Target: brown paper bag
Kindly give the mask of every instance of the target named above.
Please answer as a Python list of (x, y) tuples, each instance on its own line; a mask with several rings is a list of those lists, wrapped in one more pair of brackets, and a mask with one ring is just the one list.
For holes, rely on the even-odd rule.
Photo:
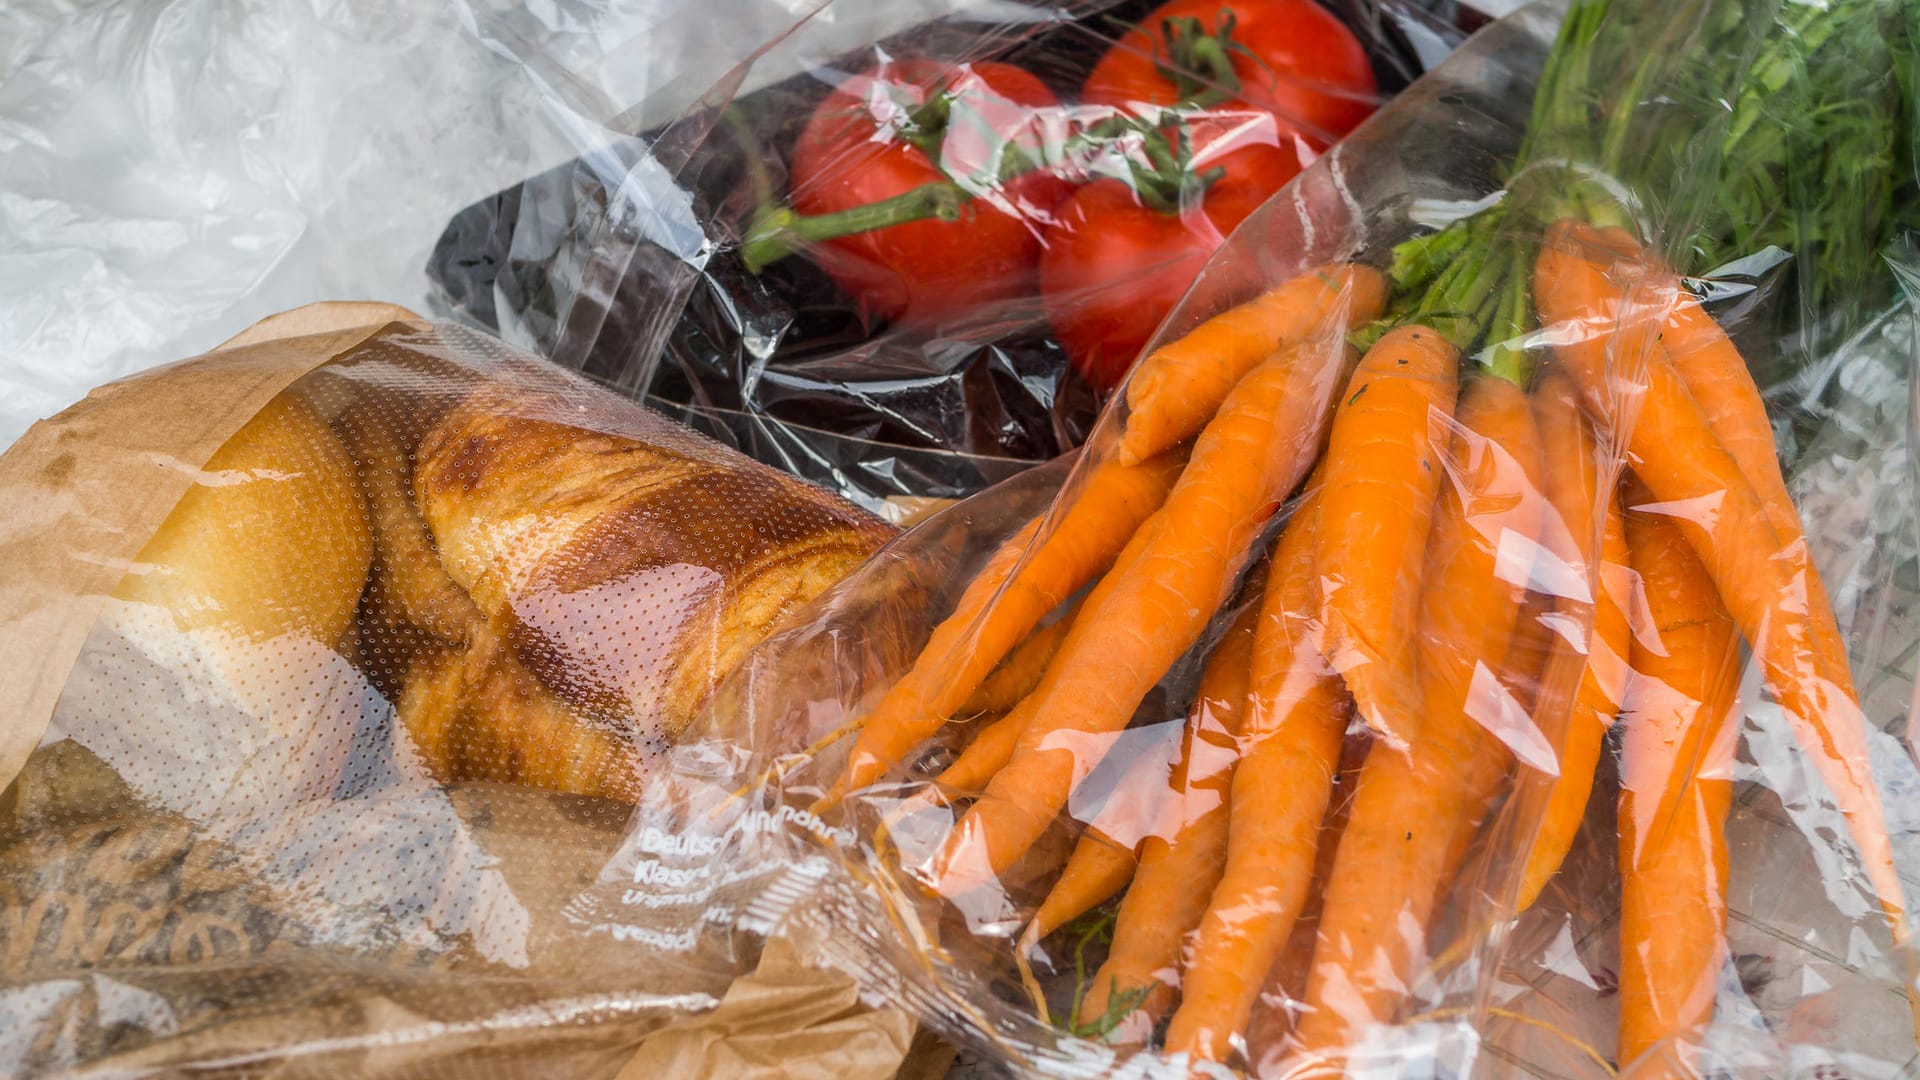
[(802, 947), (776, 939), (755, 960), (744, 942), (731, 986), (713, 979), (714, 963), (677, 971), (638, 968), (566, 916), (566, 903), (592, 882), (621, 840), (627, 808), (605, 799), (550, 794), (499, 783), (436, 784), (407, 748), (377, 687), (331, 653), (296, 708), (324, 708), (337, 722), (322, 731), (276, 731), (275, 721), (153, 676), (175, 657), (102, 642), (114, 592), (138, 553), (224, 442), (278, 395), (316, 370), (398, 337), (431, 352), (436, 330), (402, 309), (376, 304), (323, 304), (267, 319), (206, 355), (110, 385), (28, 432), (0, 463), (0, 758), (0, 1072), (107, 1074), (209, 1068), (260, 1076), (470, 1074), (885, 1077), (942, 1060), (900, 1011), (861, 1006), (850, 978), (809, 966)]

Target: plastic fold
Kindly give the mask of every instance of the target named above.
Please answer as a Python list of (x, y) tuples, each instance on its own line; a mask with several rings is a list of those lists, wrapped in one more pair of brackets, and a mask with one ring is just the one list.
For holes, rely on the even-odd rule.
[[(1063, 6), (989, 5), (949, 14), (856, 49), (799, 29), (714, 86), (684, 115), (535, 175), (453, 215), (427, 264), (435, 310), (473, 321), (670, 413), (753, 456), (876, 508), (887, 499), (969, 495), (1084, 443), (1106, 393), (1203, 263), (1246, 214), (1485, 20), (1466, 7), (1401, 0), (1257, 5), (1240, 14), (1233, 80), (1268, 89), (1235, 96), (1216, 74), (1172, 55), (1156, 3), (1085, 0)], [(822, 217), (942, 182), (965, 203), (954, 222), (899, 213), (900, 224), (813, 244), (781, 214)], [(1177, 152), (1190, 175), (1227, 170), (1208, 190), (1172, 196), (1165, 215), (1136, 209), (1134, 169)], [(1157, 129), (1153, 122), (1177, 93), (1156, 64), (1211, 94), (1185, 124)], [(1107, 204), (1089, 219), (1071, 198), (1074, 184), (1105, 177)], [(1167, 18), (1198, 18), (1214, 33), (1227, 7), (1189, 3)], [(1132, 249), (1098, 247), (1099, 234), (1157, 228)]]
[(767, 469), (500, 342), (382, 305), (336, 303), (278, 315), (207, 355), (113, 385), (32, 430), (0, 460), (10, 524), (0, 544), (0, 638), (22, 678), (6, 685), (6, 794), (0, 808), (1, 1061), (9, 1075), (156, 1074), (214, 1068), (246, 1075), (409, 1075), (534, 1069), (609, 1076), (650, 1061), (685, 1075), (727, 1075), (773, 1040), (846, 1073), (892, 1076), (910, 1049), (912, 1016), (861, 1006), (854, 982), (805, 962), (805, 941), (779, 937), (716, 965), (657, 965), (602, 942), (566, 912), (611, 855), (661, 753), (766, 629), (872, 554), (895, 530), (838, 499)]
[[(1728, 6), (1616, 3), (1526, 10), (1482, 32), (1246, 220), (1164, 323), (1074, 459), (968, 499), (919, 526), (847, 580), (839, 603), (763, 646), (729, 710), (766, 738), (683, 746), (612, 867), (622, 884), (582, 898), (599, 919), (641, 933), (716, 921), (732, 930), (832, 926), (831, 959), (981, 1056), (1034, 1075), (1243, 1070), (1254, 1075), (1899, 1075), (1914, 1057), (1914, 953), (1907, 926), (1915, 771), (1904, 728), (1913, 678), (1904, 578), (1913, 550), (1908, 391), (1914, 345), (1903, 214), (1919, 177), (1898, 153), (1878, 159), (1889, 201), (1853, 214), (1809, 198), (1805, 144), (1785, 102), (1825, 85), (1759, 75), (1814, 17), (1790, 4), (1735, 21)], [(1896, 148), (1912, 120), (1899, 68), (1858, 66), (1846, 98)], [(1826, 40), (1900, 56), (1902, 4), (1858, 4), (1830, 14)], [(1762, 221), (1738, 217), (1756, 175), (1797, 209)], [(1801, 54), (1810, 70), (1857, 54)]]

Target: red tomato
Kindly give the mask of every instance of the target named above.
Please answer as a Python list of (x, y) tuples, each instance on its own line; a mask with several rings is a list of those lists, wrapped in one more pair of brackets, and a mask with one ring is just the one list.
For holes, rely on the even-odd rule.
[(1336, 17), (1311, 0), (1172, 0), (1145, 18), (1102, 57), (1084, 85), (1085, 102), (1122, 108), (1135, 102), (1166, 106), (1178, 100), (1179, 90), (1160, 68), (1172, 61), (1162, 27), (1170, 21), (1195, 17), (1209, 34), (1218, 33), (1225, 13), (1233, 16), (1231, 66), (1240, 83), (1238, 101), (1274, 114), (1284, 128), (1305, 133), (1317, 150), (1327, 148), (1371, 114), (1378, 92), (1367, 54), (1358, 40)]
[(1132, 188), (1119, 180), (1099, 179), (1078, 190), (1063, 206), (1041, 261), (1040, 276), (1045, 314), (1076, 368), (1103, 392), (1111, 389), (1130, 367), (1138, 350), (1199, 271), (1223, 235), (1204, 213), (1167, 214), (1142, 205)]
[[(1051, 172), (1036, 169), (1004, 184), (995, 179), (1002, 153), (1010, 142), (1031, 150), (1043, 145), (1043, 119), (1036, 111), (1058, 105), (1041, 80), (1017, 66), (988, 62), (951, 66), (920, 57), (891, 61), (842, 83), (814, 112), (794, 148), (791, 202), (798, 214), (812, 216), (847, 211), (949, 179), (974, 196), (960, 206), (958, 220), (923, 219), (841, 237), (815, 246), (815, 260), (857, 300), (864, 318), (931, 328), (999, 300), (1031, 293), (1042, 228), (1071, 185)], [(944, 123), (928, 133), (915, 132), (914, 115), (938, 89), (952, 96)], [(937, 162), (915, 144), (916, 136), (939, 140)]]
[(1207, 217), (1219, 226), (1222, 238), (1302, 171), (1318, 155), (1306, 137), (1280, 126), (1269, 113), (1245, 111), (1215, 111), (1189, 119), (1186, 124), (1191, 151), (1189, 171), (1200, 177), (1217, 168), (1221, 175), (1205, 190), (1205, 206)]
[(1152, 207), (1128, 182), (1102, 178), (1081, 189), (1060, 208), (1041, 257), (1040, 280), (1046, 316), (1076, 368), (1104, 392), (1118, 383), (1161, 321), (1184, 294), (1207, 259), (1235, 227), (1299, 172), (1313, 152), (1301, 139), (1278, 132), (1274, 118), (1262, 111), (1202, 115), (1186, 125), (1192, 146), (1189, 172), (1197, 176), (1218, 168), (1221, 175), (1206, 188), (1200, 202), (1173, 211)]

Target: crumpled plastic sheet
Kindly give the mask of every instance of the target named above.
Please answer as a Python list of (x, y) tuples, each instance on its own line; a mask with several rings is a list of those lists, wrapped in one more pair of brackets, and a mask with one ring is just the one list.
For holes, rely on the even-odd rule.
[[(1099, 392), (1069, 364), (1069, 352), (1042, 313), (1037, 289), (953, 314), (932, 331), (869, 317), (815, 257), (788, 258), (749, 273), (739, 250), (756, 205), (753, 160), (781, 183), (805, 120), (833, 84), (881, 56), (929, 54), (951, 63), (1004, 59), (1043, 75), (1069, 104), (1087, 70), (1112, 44), (1110, 27), (1145, 17), (1152, 0), (1080, 0), (1065, 5), (979, 4), (943, 22), (850, 51), (793, 39), (782, 44), (784, 56), (805, 57), (799, 74), (773, 82), (756, 77), (737, 85), (725, 78), (673, 123), (600, 147), (470, 205), (451, 218), (431, 257), (432, 311), (469, 321), (666, 410), (750, 454), (875, 508), (896, 497), (961, 497), (1084, 442), (1098, 409)], [(1443, 0), (1328, 0), (1322, 5), (1349, 28), (1366, 52), (1384, 99), (1447, 55), (1485, 16), (1478, 6)]]
[[(270, 313), (321, 299), (379, 299), (421, 309), (428, 289), (422, 266), (445, 219), (462, 205), (588, 149), (676, 114), (733, 67), (771, 42), (856, 44), (951, 9), (957, 0), (838, 0), (824, 11), (819, 0), (436, 0), (401, 5), (362, 0), (192, 0), (163, 4), (98, 0), (20, 0), (0, 8), (0, 357), (0, 446), (102, 382), (209, 347)], [(782, 77), (787, 65), (777, 48), (747, 74), (755, 81)]]
[[(1166, 533), (1142, 526), (1143, 543), (1077, 608), (1063, 585), (1058, 613), (1071, 629), (1006, 715), (1026, 724), (1103, 679), (1128, 680), (1126, 698), (1102, 717), (1089, 710), (1021, 744), (1072, 761), (1072, 785), (1036, 811), (1008, 784), (1001, 823), (1034, 859), (997, 875), (966, 865), (946, 891), (941, 856), (973, 851), (959, 799), (980, 785), (944, 774), (998, 710), (964, 705), (869, 784), (837, 789), (858, 730), (903, 668), (880, 628), (931, 631), (939, 615), (962, 608), (961, 587), (1002, 551), (1035, 553), (1060, 525), (1135, 414), (1112, 409), (1088, 443), (1079, 471), (1039, 469), (929, 520), (843, 584), (841, 600), (765, 645), (724, 713), (757, 737), (680, 746), (635, 829), (705, 830), (724, 857), (650, 853), (630, 839), (607, 879), (577, 909), (633, 929), (833, 926), (834, 962), (859, 975), (878, 999), (905, 1002), (981, 1059), (1042, 1075), (1161, 1074), (1125, 1030), (1110, 1041), (1060, 1029), (1061, 1016), (1104, 1033), (1079, 996), (1098, 987), (1099, 918), (1032, 951), (1024, 935), (1051, 877), (1089, 835), (1139, 839), (1109, 827), (1108, 768), (1139, 768), (1149, 790), (1166, 762), (1140, 747), (1165, 745), (1195, 687), (1199, 655), (1232, 631), (1240, 579), (1216, 569), (1200, 602), (1215, 619), (1154, 656), (1152, 670), (1104, 631)], [(1712, 966), (1713, 1020), (1671, 1044), (1711, 1076), (1911, 1076), (1916, 1062), (1908, 1000), (1911, 943), (1895, 942), (1861, 875), (1846, 821), (1779, 703), (1763, 697), (1761, 664), (1742, 652), (1738, 750), (1727, 757), (1725, 962)], [(1450, 880), (1430, 938), (1431, 964), (1393, 987), (1407, 1006), (1349, 1043), (1351, 1075), (1613, 1076), (1623, 965), (1615, 799), (1594, 798), (1579, 841), (1538, 905), (1511, 917), (1519, 861), (1506, 857), (1560, 751), (1552, 704), (1518, 718), (1488, 696), (1461, 727), (1516, 759), (1514, 794), (1486, 823), (1484, 855)], [(1920, 599), (1915, 543), (1915, 262), (1890, 257), (1908, 297), (1875, 305), (1790, 381), (1760, 372), (1791, 492), (1847, 647), (1861, 725), (1901, 892), (1920, 880), (1920, 778), (1910, 740)], [(1223, 248), (1159, 336), (1169, 340), (1210, 312), (1209, 283), (1272, 282), (1468, 213), (1501, 184), (1556, 14), (1543, 7), (1478, 37), (1269, 204)], [(1795, 303), (1771, 259), (1755, 257), (1700, 270), (1716, 320), (1766, 336), (1771, 305)], [(1543, 666), (1530, 687), (1539, 702), (1568, 701), (1564, 668)], [(933, 669), (993, 615), (954, 622)], [(1462, 512), (1495, 517), (1529, 501), (1500, 494)], [(1691, 503), (1640, 503), (1641, 515), (1685, 516)], [(1556, 317), (1543, 338), (1558, 349), (1579, 336)], [(1617, 370), (1604, 393), (1626, 396), (1635, 376)], [(1649, 4), (1616, 8), (1658, 21), (1671, 9)], [(1160, 610), (1155, 632), (1187, 615)], [(1406, 840), (1432, 822), (1408, 818)]]

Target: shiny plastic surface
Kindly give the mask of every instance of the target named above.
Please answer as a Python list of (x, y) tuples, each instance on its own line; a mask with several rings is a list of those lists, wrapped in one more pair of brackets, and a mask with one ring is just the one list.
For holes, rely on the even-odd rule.
[[(1076, 456), (938, 514), (853, 576), (811, 623), (769, 640), (711, 714), (753, 738), (717, 736), (675, 747), (610, 873), (579, 909), (630, 934), (829, 926), (828, 957), (985, 1059), (1038, 1075), (1215, 1075), (1898, 1076), (1913, 1068), (1916, 953), (1906, 927), (1920, 781), (1905, 729), (1914, 686), (1914, 479), (1907, 438), (1915, 338), (1904, 230), (1920, 175), (1904, 152), (1913, 127), (1911, 5), (1860, 0), (1826, 9), (1593, 2), (1520, 12), (1469, 43), (1254, 215), (1213, 259)], [(1886, 196), (1861, 208), (1812, 200), (1814, 164), (1849, 145), (1788, 126), (1810, 85), (1790, 73), (1836, 66), (1844, 105), (1890, 150), (1845, 176)], [(1742, 218), (1758, 181), (1795, 214)]]
[[(615, 1074), (655, 1030), (721, 1005), (734, 961), (658, 966), (647, 949), (603, 942), (563, 911), (618, 848), (623, 825), (660, 759), (752, 644), (880, 547), (895, 530), (845, 502), (723, 448), (549, 364), (462, 328), (395, 322), (279, 394), (203, 463), (173, 456), (164, 440), (70, 439), (58, 445), (133, 486), (158, 463), (193, 480), (104, 599), (43, 590), (43, 605), (105, 600), (34, 751), (0, 803), (0, 1070), (9, 1075), (159, 1075), (206, 1068), (247, 1075)], [(90, 564), (123, 541), (97, 488), (62, 488), (57, 470), (16, 480), (3, 495), (18, 524), (7, 545), (59, 543), (66, 565)], [(244, 347), (146, 376), (148, 386), (196, 380), (209, 410), (249, 371)], [(22, 633), (36, 613), (10, 611), (7, 633)], [(47, 452), (37, 432), (13, 452)]]
[[(439, 306), (683, 417), (750, 454), (873, 506), (888, 496), (962, 497), (1083, 443), (1103, 395), (1233, 225), (1379, 103), (1448, 51), (1478, 19), (1458, 5), (1374, 1), (1232, 5), (1090, 0), (1061, 6), (979, 5), (853, 51), (784, 41), (775, 54), (802, 73), (744, 94), (736, 71), (673, 124), (605, 146), (479, 202), (451, 219), (428, 266)], [(1153, 70), (1172, 61), (1162, 19), (1197, 18), (1214, 28), (1233, 13), (1233, 73), (1194, 72), (1182, 91)], [(892, 226), (804, 244), (821, 219), (939, 190), (951, 222), (910, 209)], [(1161, 129), (1146, 123), (1180, 94), (1199, 103)], [(1079, 197), (1074, 184), (1101, 178)]]
[[(0, 12), (0, 231), (8, 241), (0, 276), (0, 447), (104, 381), (203, 351), (262, 317), (319, 299), (375, 299), (426, 311), (430, 283), (421, 270), (451, 214), (493, 191), (672, 120), (750, 57), (741, 92), (801, 71), (800, 58), (853, 48), (952, 11), (946, 0), (774, 0), (635, 0), (550, 4), (503, 0), (436, 0), (396, 5), (297, 0), (171, 5), (22, 0)], [(669, 200), (654, 208), (670, 221)]]

